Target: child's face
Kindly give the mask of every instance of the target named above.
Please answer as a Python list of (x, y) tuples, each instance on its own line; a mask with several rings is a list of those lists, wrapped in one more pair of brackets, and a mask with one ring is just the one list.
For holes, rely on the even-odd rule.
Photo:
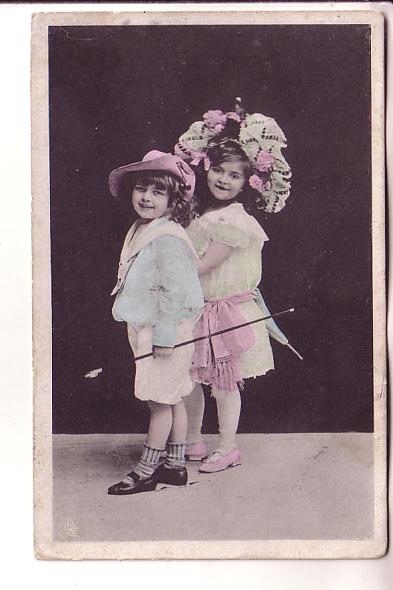
[(243, 162), (239, 161), (229, 161), (219, 164), (212, 164), (207, 175), (207, 181), (208, 187), (213, 197), (218, 200), (223, 201), (231, 200), (237, 197), (244, 186), (246, 179)]
[(167, 189), (159, 187), (155, 184), (148, 184), (146, 185), (138, 181), (135, 186), (132, 192), (132, 204), (136, 213), (143, 221), (147, 223), (152, 220), (164, 216), (168, 209), (169, 201), (169, 193)]

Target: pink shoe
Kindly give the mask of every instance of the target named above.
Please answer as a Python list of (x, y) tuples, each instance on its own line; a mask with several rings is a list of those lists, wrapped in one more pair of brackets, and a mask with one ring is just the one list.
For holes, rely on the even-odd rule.
[(199, 442), (187, 445), (186, 448), (185, 458), (189, 461), (200, 461), (207, 456), (207, 452), (206, 447), (203, 441), (199, 441)]
[(199, 472), (206, 473), (212, 473), (224, 470), (229, 467), (240, 465), (241, 461), (241, 456), (240, 452), (238, 448), (235, 448), (225, 454), (219, 451), (216, 451), (205, 460), (200, 467)]

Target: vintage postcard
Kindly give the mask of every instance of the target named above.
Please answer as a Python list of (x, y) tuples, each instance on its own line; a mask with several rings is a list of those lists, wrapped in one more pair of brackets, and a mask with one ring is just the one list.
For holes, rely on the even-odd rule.
[(385, 275), (384, 18), (377, 10), (283, 11), (234, 5), (229, 11), (201, 6), (197, 12), (180, 5), (175, 11), (157, 7), (145, 11), (41, 13), (32, 18), (32, 130), (34, 374), (34, 460), (35, 548), (37, 559), (257, 559), (376, 558), (385, 554), (387, 543)]

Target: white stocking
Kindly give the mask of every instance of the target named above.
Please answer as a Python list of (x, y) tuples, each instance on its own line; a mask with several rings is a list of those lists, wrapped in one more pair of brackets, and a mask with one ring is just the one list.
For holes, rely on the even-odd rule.
[(227, 392), (218, 395), (213, 390), (213, 394), (216, 398), (219, 429), (219, 442), (217, 450), (225, 454), (236, 447), (236, 435), (239, 421), (241, 406), (241, 398), (239, 390)]
[(205, 404), (205, 400), (203, 390), (201, 384), (196, 384), (191, 394), (183, 398), (187, 413), (187, 443), (190, 444), (196, 443), (202, 440), (201, 433)]

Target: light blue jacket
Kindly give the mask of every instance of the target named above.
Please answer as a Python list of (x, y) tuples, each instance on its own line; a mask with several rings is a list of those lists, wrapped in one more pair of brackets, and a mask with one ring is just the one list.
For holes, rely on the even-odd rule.
[(176, 341), (177, 326), (181, 320), (195, 316), (203, 306), (203, 296), (196, 268), (196, 254), (184, 230), (179, 224), (160, 218), (149, 223), (149, 227), (145, 229), (136, 249), (132, 247), (135, 224), (129, 232), (124, 244), (119, 267), (118, 283), (112, 293), (116, 293), (116, 299), (113, 306), (112, 313), (115, 320), (140, 325), (153, 325), (153, 345), (172, 347)]

